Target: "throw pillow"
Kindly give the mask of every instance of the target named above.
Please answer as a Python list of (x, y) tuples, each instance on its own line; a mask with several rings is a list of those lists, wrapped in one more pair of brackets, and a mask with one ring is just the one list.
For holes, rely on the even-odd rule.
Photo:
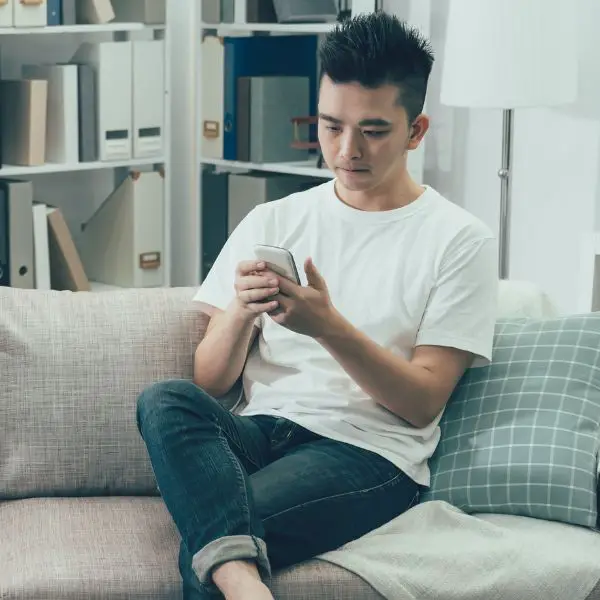
[(539, 320), (500, 320), (497, 325), (492, 362), (490, 366), (469, 369), (458, 385), (440, 422), (441, 440), (431, 460), (431, 486), (422, 494), (422, 501), (443, 500), (469, 513), (503, 513), (558, 521), (595, 528), (597, 514), (596, 497), (597, 459), (600, 442), (600, 313)]

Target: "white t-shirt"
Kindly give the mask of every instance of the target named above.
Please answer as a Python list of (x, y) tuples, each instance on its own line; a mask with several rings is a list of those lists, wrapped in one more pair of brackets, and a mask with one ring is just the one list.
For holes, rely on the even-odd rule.
[[(490, 362), (497, 301), (497, 246), (493, 235), (482, 222), (429, 187), (410, 205), (387, 211), (360, 211), (339, 201), (332, 180), (314, 188), (255, 207), (233, 231), (194, 299), (225, 310), (234, 296), (235, 268), (240, 261), (254, 258), (253, 247), (256, 242), (288, 248), (295, 258), (303, 285), (307, 283), (302, 264), (309, 255), (327, 283), (333, 305), (349, 321), (378, 344), (409, 360), (415, 345), (435, 345), (456, 347), (477, 354), (475, 366)], [(427, 427), (418, 429), (373, 401), (318, 342), (275, 323), (267, 314), (256, 320), (260, 328), (258, 343), (248, 357), (242, 378), (248, 404), (242, 414), (251, 415), (264, 414), (284, 417), (320, 435), (368, 449), (390, 460), (420, 485), (429, 485), (430, 476), (427, 462), (439, 440), (439, 417)]]

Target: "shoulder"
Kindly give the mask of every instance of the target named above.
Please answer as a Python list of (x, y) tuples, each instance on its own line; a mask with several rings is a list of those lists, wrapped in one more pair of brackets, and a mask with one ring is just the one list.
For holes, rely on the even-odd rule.
[(495, 243), (495, 234), (487, 224), (473, 214), (457, 204), (451, 201), (432, 188), (428, 188), (427, 193), (431, 194), (431, 200), (429, 204), (430, 212), (428, 219), (430, 226), (437, 231), (438, 240), (445, 245), (456, 248), (466, 245), (476, 244)]

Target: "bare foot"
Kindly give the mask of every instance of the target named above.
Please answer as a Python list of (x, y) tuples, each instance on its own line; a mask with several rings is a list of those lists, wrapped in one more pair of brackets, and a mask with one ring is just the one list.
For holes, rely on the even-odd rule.
[(262, 581), (254, 562), (238, 561), (232, 561), (223, 564), (216, 568), (213, 574), (213, 580), (218, 588), (224, 595), (226, 600), (275, 600), (268, 587)]

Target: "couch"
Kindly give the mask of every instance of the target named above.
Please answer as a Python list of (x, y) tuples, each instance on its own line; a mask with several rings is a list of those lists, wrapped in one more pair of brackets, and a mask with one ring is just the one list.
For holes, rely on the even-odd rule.
[[(0, 488), (0, 598), (8, 600), (62, 600), (173, 599), (182, 597), (178, 566), (179, 536), (162, 501), (135, 420), (136, 397), (151, 382), (172, 378), (192, 378), (193, 353), (204, 332), (209, 318), (192, 302), (193, 288), (121, 290), (98, 293), (20, 290), (0, 287)], [(274, 574), (273, 589), (276, 598), (284, 600), (373, 600), (383, 598), (364, 581), (348, 571), (317, 559)], [(501, 284), (500, 313), (535, 315), (551, 310), (546, 298), (529, 284)], [(231, 409), (236, 398), (236, 390), (221, 400)], [(600, 584), (588, 599), (600, 600)]]

